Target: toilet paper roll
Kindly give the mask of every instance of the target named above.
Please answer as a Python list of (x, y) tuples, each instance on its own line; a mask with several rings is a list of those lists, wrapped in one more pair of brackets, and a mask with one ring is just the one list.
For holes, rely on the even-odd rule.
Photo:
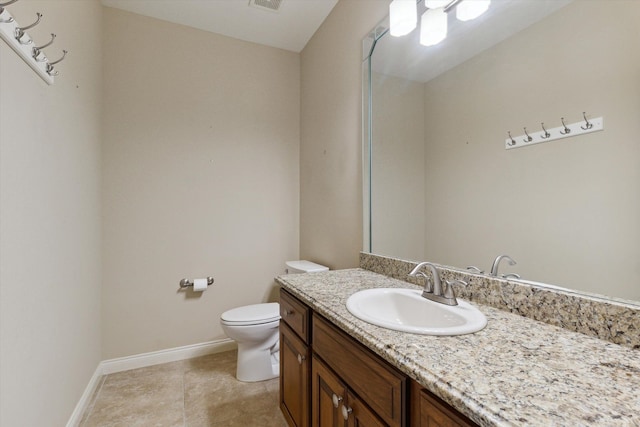
[(194, 279), (193, 291), (196, 292), (201, 292), (205, 291), (208, 287), (208, 282), (206, 278), (202, 278), (200, 279)]

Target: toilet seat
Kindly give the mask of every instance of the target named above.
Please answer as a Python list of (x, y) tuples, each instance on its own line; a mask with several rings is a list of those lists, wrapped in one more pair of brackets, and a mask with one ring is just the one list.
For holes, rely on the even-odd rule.
[(280, 318), (278, 303), (263, 303), (244, 306), (232, 309), (225, 312), (221, 315), (221, 322), (227, 325), (234, 326), (242, 326), (263, 324), (278, 321)]

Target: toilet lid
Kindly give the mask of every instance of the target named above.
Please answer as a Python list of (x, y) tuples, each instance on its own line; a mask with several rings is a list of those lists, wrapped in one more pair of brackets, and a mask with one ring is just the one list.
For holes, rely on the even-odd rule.
[(221, 316), (221, 320), (226, 323), (229, 324), (245, 325), (266, 323), (279, 320), (280, 319), (278, 303), (263, 303), (238, 307), (224, 312)]

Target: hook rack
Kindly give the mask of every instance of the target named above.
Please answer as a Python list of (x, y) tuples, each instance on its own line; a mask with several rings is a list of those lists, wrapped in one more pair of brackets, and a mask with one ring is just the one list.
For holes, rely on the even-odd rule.
[(49, 85), (54, 84), (54, 77), (59, 73), (53, 69), (55, 64), (61, 61), (66, 55), (67, 51), (63, 51), (63, 56), (58, 60), (53, 62), (49, 61), (42, 49), (50, 46), (54, 42), (55, 34), (51, 33), (51, 40), (45, 44), (35, 47), (35, 41), (25, 32), (39, 24), (43, 15), (37, 12), (37, 19), (32, 24), (24, 26), (20, 26), (6, 8), (10, 4), (14, 3), (19, 0), (10, 0), (0, 4), (0, 37)]
[(543, 122), (541, 125), (542, 130), (538, 132), (529, 132), (524, 128), (526, 134), (516, 137), (512, 137), (509, 130), (508, 137), (505, 141), (505, 149), (512, 149), (551, 141), (585, 134), (603, 130), (603, 117), (588, 119), (585, 112), (583, 112), (583, 120), (569, 124), (565, 124), (564, 117), (560, 119), (562, 125), (551, 129), (546, 129)]

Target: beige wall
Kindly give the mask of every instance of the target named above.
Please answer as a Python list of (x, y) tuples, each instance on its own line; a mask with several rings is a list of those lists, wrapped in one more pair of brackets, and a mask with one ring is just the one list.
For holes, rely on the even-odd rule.
[[(274, 297), (274, 276), (283, 273), (285, 260), (298, 258), (299, 208), (299, 162), (300, 80), (299, 55), (108, 8), (104, 15), (105, 106), (104, 123), (104, 214), (103, 355), (105, 359), (225, 338), (218, 322), (221, 312), (242, 305), (264, 302)], [(179, 279), (210, 276), (215, 277), (215, 284), (202, 294), (177, 292)]]
[(301, 100), (300, 183), (301, 187), (300, 220), (300, 257), (315, 261), (335, 269), (358, 266), (358, 253), (362, 250), (362, 173), (361, 108), (362, 39), (388, 12), (389, 0), (341, 0), (309, 42), (301, 54)]
[(0, 388), (0, 426), (64, 426), (101, 359), (100, 288), (101, 281), (100, 228), (100, 206), (101, 7), (98, 1), (50, 0), (24, 0), (8, 7), (20, 24), (30, 24), (38, 11), (44, 14), (41, 24), (28, 32), (39, 43), (48, 40), (50, 31), (57, 34), (56, 42), (45, 51), (51, 59), (57, 59), (63, 49), (69, 49), (69, 56), (57, 66), (61, 74), (50, 87), (25, 64), (4, 41), (0, 41)]

